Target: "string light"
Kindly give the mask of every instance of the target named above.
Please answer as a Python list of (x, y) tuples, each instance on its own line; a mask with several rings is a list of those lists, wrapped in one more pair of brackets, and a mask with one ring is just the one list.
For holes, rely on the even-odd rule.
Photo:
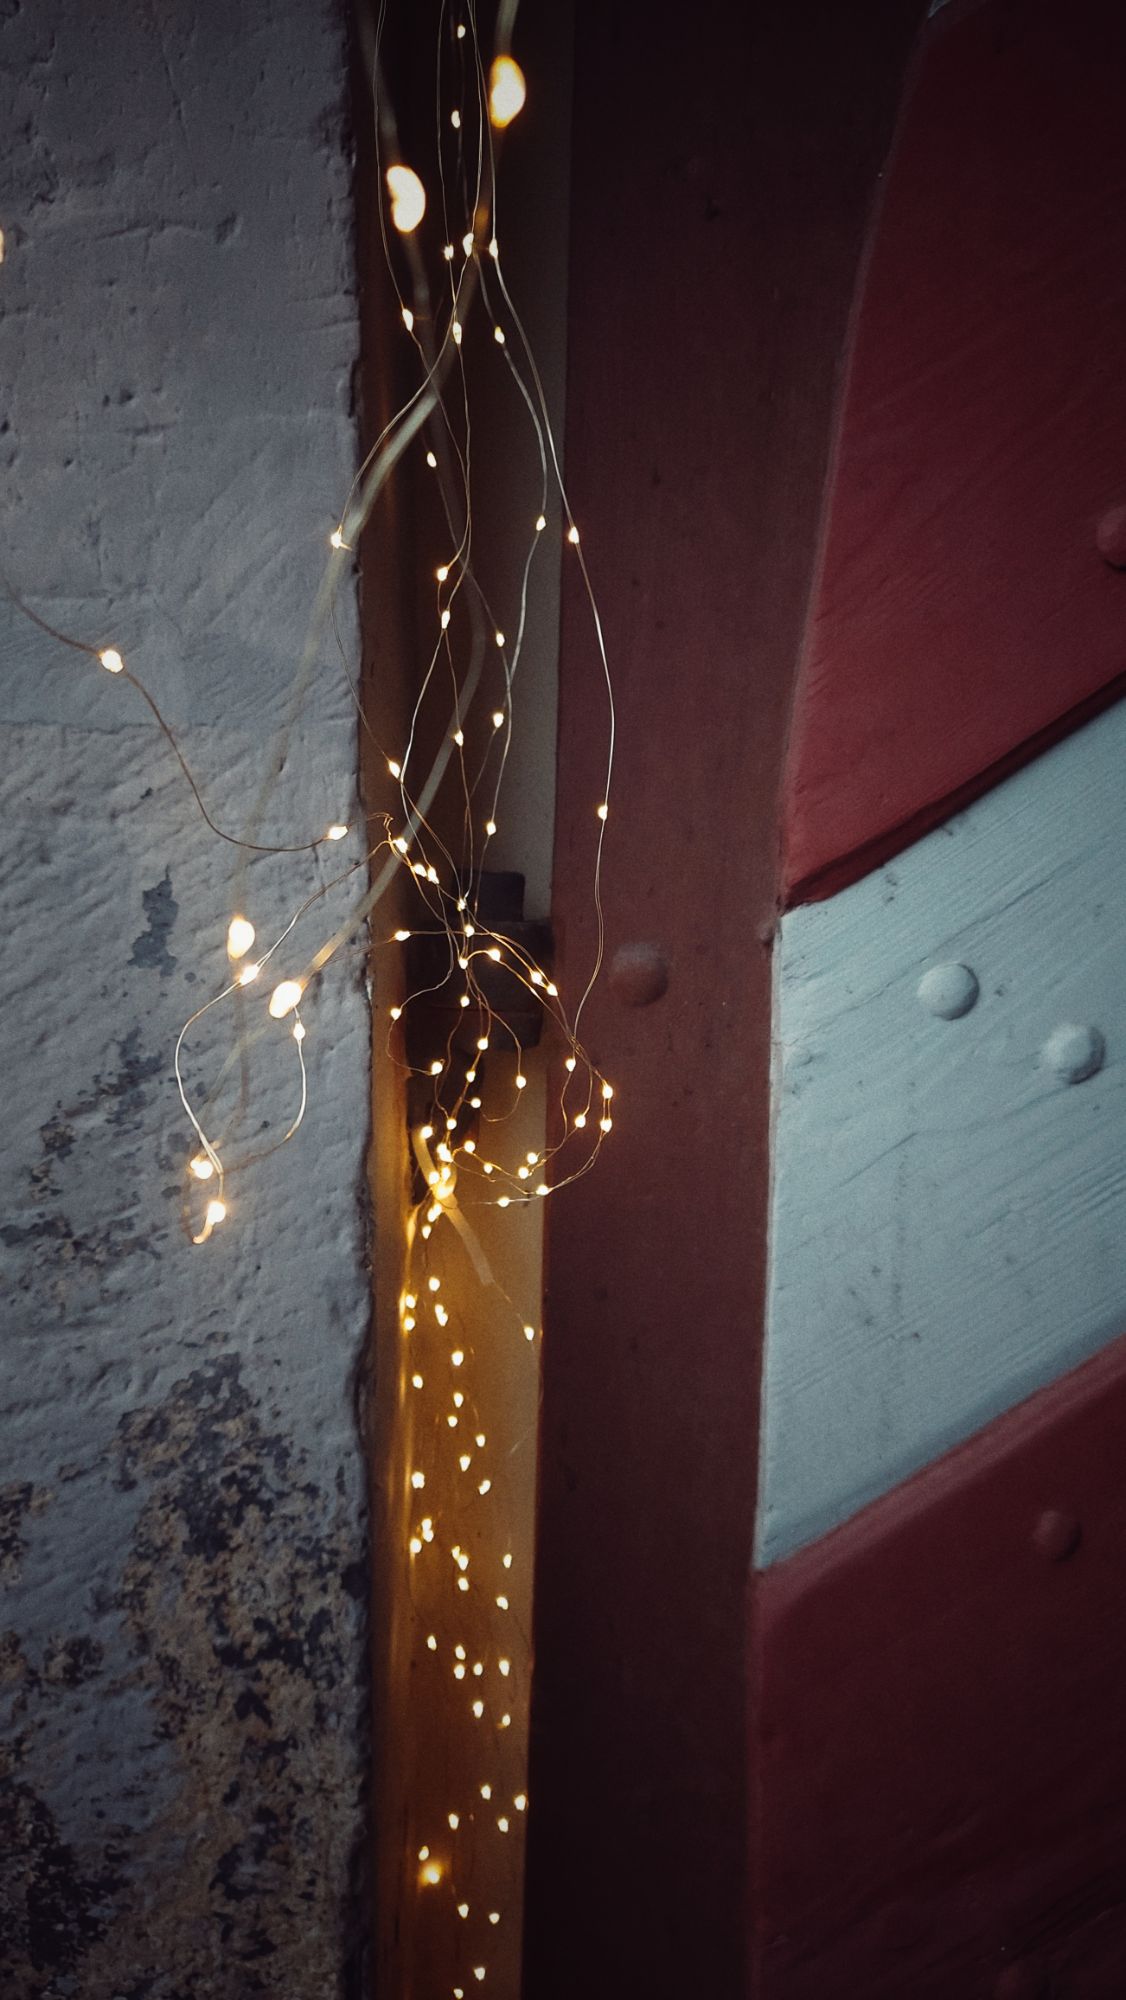
[(300, 1003), (303, 991), (302, 981), (294, 979), (282, 980), (274, 989), (269, 1000), (269, 1014), (276, 1019), (281, 1019)]
[(387, 169), (385, 179), (391, 199), (391, 217), (394, 227), (402, 234), (410, 234), (420, 225), (426, 210), (426, 194), (421, 180), (413, 170), (404, 164), (396, 164)]
[(237, 961), (247, 953), (255, 942), (255, 927), (249, 920), (239, 914), (230, 919), (227, 935), (227, 956), (232, 961)]
[[(495, 1758), (490, 1766), (500, 1785), (499, 1802), (511, 1797), (515, 1811), (524, 1812), (527, 1794), (511, 1789), (523, 1774), (517, 1762), (522, 1731), (515, 1730), (502, 1759), (497, 1734), (511, 1730), (515, 1713), (522, 1719), (527, 1663), (519, 1654), (517, 1635), (528, 1614), (517, 1590), (514, 1609), (506, 1574), (513, 1568), (512, 1548), (500, 1549), (501, 1539), (509, 1536), (507, 1480), (497, 1477), (497, 1467), (507, 1464), (502, 1424), (484, 1415), (487, 1396), (497, 1394), (488, 1373), (477, 1365), (482, 1348), (481, 1331), (462, 1317), (468, 1309), (461, 1290), (448, 1292), (449, 1306), (440, 1299), (441, 1278), (433, 1263), (441, 1265), (446, 1246), (481, 1270), (484, 1254), (474, 1228), (474, 1209), (484, 1202), (500, 1210), (528, 1208), (592, 1166), (603, 1137), (612, 1130), (611, 1091), (594, 1069), (578, 1041), (579, 1020), (601, 957), (601, 903), (595, 874), (595, 910), (599, 943), (595, 974), (570, 1017), (555, 984), (517, 945), (498, 942), (477, 912), (477, 874), (481, 866), (480, 827), (490, 839), (497, 833), (497, 805), (513, 732), (513, 682), (520, 663), (525, 627), (525, 603), (498, 600), (491, 609), (482, 578), (476, 574), (467, 468), (468, 406), (473, 376), (469, 344), (458, 359), (475, 294), (488, 331), (523, 390), (533, 423), (543, 481), (541, 509), (534, 520), (536, 538), (547, 528), (547, 507), (562, 514), (568, 543), (577, 547), (579, 538), (561, 482), (548, 485), (559, 464), (534, 362), (520, 370), (528, 348), (501, 270), (498, 239), (491, 229), (489, 175), (470, 191), (463, 213), (450, 212), (444, 226), (452, 240), (440, 246), (443, 262), (454, 263), (454, 243), (460, 241), (467, 268), (447, 273), (449, 304), (439, 326), (449, 326), (435, 362), (423, 337), (402, 349), (407, 362), (420, 366), (420, 385), (392, 422), (348, 496), (327, 539), (332, 558), (324, 551), (323, 526), (313, 522), (328, 581), (328, 604), (350, 567), (332, 559), (356, 544), (381, 486), (410, 442), (436, 476), (445, 519), (443, 541), (425, 559), (440, 587), (456, 581), (437, 607), (441, 637), (435, 636), (435, 661), (440, 656), (453, 684), (453, 727), (448, 706), (442, 716), (421, 708), (431, 682), (425, 678), (400, 757), (386, 759), (387, 774), (400, 789), (401, 832), (377, 820), (370, 848), (337, 881), (374, 861), (374, 884), (394, 880), (423, 907), (376, 944), (405, 943), (419, 935), (445, 937), (464, 980), (458, 980), (457, 1017), (470, 1014), (459, 1033), (480, 1026), (474, 1063), (460, 1073), (458, 1046), (451, 1041), (441, 1058), (428, 1048), (421, 1059), (407, 1041), (415, 1088), (431, 1090), (430, 1113), (446, 1136), (430, 1151), (435, 1127), (412, 1121), (411, 1144), (421, 1150), (409, 1225), (407, 1268), (416, 1289), (403, 1293), (398, 1317), (403, 1338), (411, 1340), (411, 1365), (397, 1374), (398, 1394), (410, 1392), (411, 1417), (402, 1434), (415, 1440), (406, 1469), (398, 1458), (403, 1505), (430, 1504), (433, 1513), (404, 1523), (395, 1543), (404, 1578), (413, 1564), (409, 1602), (416, 1607), (412, 1644), (427, 1676), (440, 1675), (443, 1727), (464, 1729), (484, 1719), (487, 1703), (479, 1693), (469, 1705), (450, 1687), (450, 1677), (478, 1679), (485, 1691), (501, 1682), (511, 1707), (499, 1714), (489, 1705), (490, 1728), (476, 1733), (479, 1755)], [(483, 955), (506, 971), (548, 1014), (553, 1036), (563, 1040), (565, 1077), (558, 1137), (514, 1161), (504, 1124), (521, 1098), (532, 1098), (525, 1056), (503, 1010), (477, 985), (473, 968)], [(426, 1898), (432, 1907), (454, 1908), (464, 1922), (477, 1910), (477, 1923), (500, 1924), (504, 1910), (487, 1853), (465, 1837), (464, 1799), (448, 1798), (419, 1803), (405, 1859), (417, 1852), (420, 1890), (449, 1884), (449, 1898)], [(305, 1026), (297, 1011), (310, 984), (374, 908), (382, 889), (374, 885), (298, 974), (275, 983), (264, 1012), (276, 1021), (290, 1020), (294, 1048), (275, 1041), (300, 1083), (300, 1108), (284, 1144), (303, 1116), (306, 1090)], [(241, 913), (228, 919), (226, 943), (228, 967), (210, 1008), (227, 999), (233, 1034), (243, 1043), (247, 1021), (262, 1021), (257, 1008), (230, 1004), (228, 995), (259, 980), (310, 905), (336, 884), (320, 882), (320, 861), (313, 891), (298, 903), (290, 923), (248, 958), (256, 942), (255, 926)], [(196, 1213), (203, 1207), (202, 1225), (191, 1240), (202, 1244), (227, 1217), (226, 1178), (243, 1161), (227, 1161), (227, 1143), (207, 1138), (198, 1111), (190, 1103), (180, 1074), (178, 1042), (176, 1075), (195, 1136), (185, 1178)], [(493, 145), (489, 126), (500, 131), (518, 115), (526, 101), (527, 85), (519, 64), (502, 48), (488, 68), (487, 117), (479, 132), (478, 160)], [(413, 235), (425, 217), (428, 197), (420, 175), (400, 161), (384, 168), (391, 224), (403, 236)], [(433, 796), (447, 759), (466, 802), (466, 854), (444, 850), (434, 833)], [(539, 1357), (526, 1356), (517, 1336), (521, 1325), (527, 1344), (537, 1341), (537, 1329), (505, 1301), (502, 1290), (490, 1279), (487, 1293), (498, 1315), (511, 1311), (508, 1346), (490, 1337), (489, 1348), (533, 1377)], [(434, 288), (418, 276), (428, 253), (422, 238), (406, 257), (415, 287), (407, 303), (399, 292), (399, 312), (407, 334), (432, 325)], [(443, 1553), (441, 1587), (436, 1580), (437, 1545), (453, 1505), (474, 1505), (473, 1565), (467, 1550), (455, 1549), (452, 1569)], [(491, 633), (503, 661), (488, 666), (489, 675), (503, 673), (503, 705), (490, 710), (478, 690), (478, 668), (472, 664), (472, 629)], [(306, 828), (290, 848), (259, 847), (255, 838), (233, 843), (251, 852), (312, 856), (322, 844), (343, 841), (351, 828), (337, 820), (315, 839)], [(417, 744), (439, 742), (442, 748), (429, 777), (413, 780), (408, 793), (404, 769), (418, 758)], [(83, 647), (108, 673), (126, 674), (125, 661), (116, 647)], [(462, 131), (463, 113), (458, 106), (441, 110), (443, 79), (439, 70), (439, 130)], [(442, 1841), (439, 1853), (417, 1837), (443, 1824), (461, 1841)], [(459, 1628), (469, 1634), (475, 1656), (471, 1668), (461, 1642), (451, 1662), (450, 1638)], [(220, 834), (182, 757), (180, 763), (211, 831)], [(479, 738), (488, 739), (479, 775), (466, 754), (468, 732), (476, 753)], [(452, 1411), (434, 1400), (449, 1392), (451, 1369), (466, 1387), (452, 1392)], [(453, 623), (452, 607), (463, 585), (470, 614)], [(594, 1131), (583, 1104), (601, 1096), (602, 1115)], [(601, 822), (609, 813), (608, 772), (601, 801), (591, 806)], [(488, 286), (500, 296), (490, 301), (478, 249), (488, 244)], [(416, 993), (388, 1009), (386, 1018), (395, 1025)], [(447, 372), (458, 382), (458, 394), (447, 401), (442, 381)], [(497, 1831), (508, 1834), (511, 1823), (506, 1810), (496, 1817)], [(484, 1981), (488, 1968), (485, 1958), (472, 1966), (474, 1979)], [(453, 207), (448, 172), (443, 177), (443, 206)], [(457, 146), (459, 163), (473, 156), (472, 141)], [(473, 111), (464, 116), (483, 120), (479, 97), (472, 91)], [(469, 1933), (469, 1949), (478, 1951), (486, 1933)], [(479, 59), (476, 20), (472, 20), (472, 58)], [(463, 41), (469, 31), (463, 20), (454, 24), (457, 41)], [(433, 565), (442, 546), (454, 550), (450, 560)], [(424, 443), (427, 437), (441, 442), (442, 460)], [(175, 749), (174, 739), (150, 699), (154, 715)], [(488, 1450), (485, 1437), (492, 1437), (492, 1456), (483, 1461), (473, 1455)], [(601, 630), (595, 613), (596, 635), (605, 672)], [(389, 1037), (401, 1060), (403, 1037)], [(490, 1780), (480, 1790), (483, 1800), (493, 1797)], [(472, 1431), (473, 1448), (457, 1450)], [(429, 1487), (426, 1503), (413, 1498)], [(447, 157), (455, 149), (442, 137)], [(535, 1103), (519, 1114), (527, 1121)], [(409, 977), (412, 955), (404, 955)], [(466, 414), (459, 430), (459, 405)], [(463, 1989), (445, 1987), (460, 1998)], [(505, 625), (514, 636), (510, 647)]]
[(492, 63), (489, 79), (489, 116), (494, 128), (503, 129), (519, 114), (526, 100), (526, 83), (524, 74), (518, 63), (510, 55), (498, 55)]

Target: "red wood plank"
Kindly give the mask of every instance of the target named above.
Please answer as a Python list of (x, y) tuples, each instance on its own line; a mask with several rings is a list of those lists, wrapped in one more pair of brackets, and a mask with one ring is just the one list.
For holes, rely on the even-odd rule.
[(763, 2000), (959, 2000), (1048, 1993), (1076, 2000), (1111, 2000), (1126, 1991), (1126, 1706), (1122, 1691), (1126, 1636), (1126, 1343), (1124, 1339), (823, 1540), (757, 1579), (759, 1920), (756, 1940)]
[(1103, 554), (1115, 505), (1126, 502), (1126, 11), (1117, 0), (992, 1), (969, 12), (951, 6), (929, 26), (901, 119), (853, 336), (821, 566), (796, 704), (784, 812), (784, 889), (788, 903), (824, 896), (895, 852), (1126, 686), (1126, 576)]
[[(654, 943), (669, 967), (667, 989), (640, 1007), (628, 969), (599, 989), (583, 1021), (584, 1038), (619, 1089), (611, 1144), (596, 1171), (549, 1205), (524, 1990), (535, 1999), (740, 1994), (747, 1955), (746, 1598), (754, 1501), (769, 1101), (769, 938), (775, 919), (779, 774), (828, 450), (833, 393), (869, 198), (886, 148), (919, 0), (874, 0), (862, 30), (836, 0), (678, 6), (629, 0), (579, 9), (567, 448), (568, 481), (604, 618), (618, 694), (620, 755), (609, 828), (606, 887), (609, 947)], [(590, 884), (604, 736), (604, 696), (588, 618), (570, 563), (564, 611), (555, 904), (565, 995), (580, 990), (593, 955)]]

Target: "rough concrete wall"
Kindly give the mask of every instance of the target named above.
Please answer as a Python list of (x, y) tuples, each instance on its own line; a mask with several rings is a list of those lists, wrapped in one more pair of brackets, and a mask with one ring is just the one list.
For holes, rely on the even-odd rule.
[[(39, 633), (0, 598), (0, 929), (4, 1191), (0, 1209), (0, 1990), (8, 2000), (242, 2000), (256, 1992), (304, 2000), (359, 1993), (366, 1723), (364, 1474), (354, 1408), (368, 1316), (361, 1171), (367, 1126), (367, 1018), (359, 956), (338, 963), (307, 1004), (311, 1110), (298, 1141), (230, 1186), (231, 1218), (202, 1249), (187, 1243), (180, 1218), (186, 1144), (170, 1063), (180, 1022), (223, 983), (234, 852), (212, 838), (136, 690)], [(322, 0), (0, 3), (0, 477), (4, 571), (27, 602), (62, 629), (120, 648), (165, 711), (220, 823), (240, 828), (288, 688), (330, 527), (354, 462), (349, 385), (356, 349), (341, 17)], [(354, 812), (355, 726), (346, 685), (326, 654), (261, 838), (304, 839)], [(307, 855), (253, 862), (243, 899), (263, 934), (329, 871)], [(288, 1118), (294, 1099), (293, 1043), (282, 1031), (253, 1050), (251, 1136)], [(337, 896), (301, 932), (295, 970), (344, 902)], [(214, 1038), (188, 1060), (197, 1083)]]

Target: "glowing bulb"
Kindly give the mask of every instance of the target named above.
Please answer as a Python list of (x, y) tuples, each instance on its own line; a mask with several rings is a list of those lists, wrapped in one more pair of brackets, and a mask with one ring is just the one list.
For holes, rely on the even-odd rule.
[(240, 970), (238, 976), (238, 985), (247, 986), (258, 978), (260, 974), (260, 966), (254, 962), (244, 965)]
[(412, 1385), (415, 1389), (420, 1390), (424, 1387), (424, 1379), (421, 1374), (416, 1373), (411, 1377)]
[(466, 994), (460, 995), (459, 1006), (463, 1009), (467, 1009), (471, 1004), (470, 997)]
[(611, 1132), (613, 1120), (609, 1117), (604, 1117), (599, 1121), (600, 1129), (603, 1133)]
[(499, 243), (494, 236), (490, 241), (488, 248), (490, 257), (496, 261), (499, 257)]
[(411, 1314), (404, 1315), (403, 1324), (404, 1331), (408, 1334), (415, 1329), (416, 1321)]
[(402, 308), (402, 318), (404, 326), (409, 333), (413, 330), (414, 320), (414, 316), (412, 310), (405, 304)]
[(463, 330), (460, 322), (455, 318), (452, 323), (452, 332), (455, 345), (460, 347), (462, 340), (462, 336)]
[(205, 1222), (210, 1227), (215, 1227), (225, 1219), (227, 1212), (226, 1204), (220, 1199), (214, 1199), (208, 1202), (205, 1212)]
[(505, 1658), (498, 1659), (498, 1669), (502, 1676), (507, 1677), (510, 1671), (511, 1662)]
[(597, 815), (601, 821), (607, 821), (609, 808), (607, 803), (603, 802), (597, 808)]
[(518, 1073), (515, 1079), (515, 1084), (516, 1088), (521, 1090), (527, 1087), (527, 1079), (522, 1073)]
[(527, 1165), (521, 1164), (517, 1170), (517, 1176), (522, 1180), (528, 1180), (530, 1171)]
[(464, 1361), (464, 1353), (460, 1350), (456, 1350), (451, 1353), (451, 1362), (454, 1367), (460, 1367)]
[(440, 1059), (435, 1059), (430, 1066), (430, 1075), (437, 1076), (442, 1073), (443, 1065)]
[(472, 254), (474, 246), (474, 239), (472, 231), (466, 233), (462, 240), (462, 249), (465, 256), (468, 257)]
[(105, 648), (100, 651), (98, 655), (100, 662), (107, 671), (113, 674), (120, 674), (124, 669), (124, 662), (119, 651), (114, 648)]
[(453, 262), (454, 248), (452, 243), (448, 243), (443, 246), (443, 257), (446, 261)]
[(456, 1428), (458, 1424), (458, 1419), (456, 1415), (449, 1415), (447, 1418), (448, 1427), (452, 1428)]
[(438, 1642), (435, 1634), (428, 1635), (426, 1643), (429, 1650), (433, 1651), (437, 1651), (438, 1647)]
[(421, 1540), (416, 1537), (411, 1537), (409, 1544), (409, 1550), (412, 1556), (414, 1556), (421, 1552), (423, 1546)]
[(430, 1850), (428, 1846), (424, 1845), (418, 1851), (418, 1858), (420, 1862), (424, 1862), (429, 1858)]
[(524, 1793), (516, 1795), (513, 1802), (516, 1810), (523, 1812), (526, 1808), (527, 1804), (527, 1798)]
[(481, 1784), (479, 1788), (481, 1798), (487, 1801), (491, 1799), (492, 1793), (492, 1785), (486, 1782)]
[(449, 609), (447, 608), (442, 611), (440, 620), (441, 630), (447, 630), (450, 623), (451, 617)]
[(613, 1088), (608, 1082), (603, 1081), (601, 1088), (602, 1098), (608, 1101), (614, 1096)]
[(394, 941), (399, 942), (406, 942), (411, 936), (410, 930), (401, 928), (394, 933)]
[(425, 1884), (432, 1886), (438, 1884), (442, 1878), (442, 1871), (438, 1864), (432, 1861), (427, 1863), (422, 1872), (422, 1879)]
[(229, 922), (227, 937), (227, 955), (233, 962), (244, 956), (254, 943), (255, 931), (253, 924), (244, 917), (237, 915)]
[(404, 837), (400, 836), (394, 839), (392, 843), (395, 850), (401, 855), (405, 857), (408, 852), (408, 843)]
[(426, 194), (421, 180), (413, 170), (401, 163), (386, 170), (385, 180), (391, 199), (391, 217), (393, 225), (400, 233), (411, 234), (422, 221), (426, 208)]
[(501, 346), (505, 345), (505, 335), (502, 328), (497, 324), (494, 328), (494, 339), (497, 344)]
[(468, 1903), (462, 1902), (457, 1907), (458, 1916), (464, 1919), (468, 1917), (470, 1907)]
[(482, 1497), (488, 1493), (491, 1488), (491, 1481), (487, 1478), (478, 1483), (478, 1492)]
[(526, 81), (520, 65), (510, 56), (502, 55), (495, 58), (490, 70), (489, 87), (489, 112), (491, 124), (498, 129), (506, 128), (523, 108), (526, 98)]
[(426, 455), (426, 463), (430, 469), (437, 469), (437, 461), (436, 457), (432, 451), (428, 451)]
[(467, 1153), (472, 1155), (476, 1149), (476, 1142), (471, 1138), (467, 1138), (463, 1143), (462, 1150)]
[(452, 1399), (456, 1408), (460, 1409), (463, 1405), (464, 1401), (464, 1394), (460, 1391), (454, 1391)]
[(450, 118), (451, 127), (455, 130), (460, 130), (461, 126), (461, 115), (459, 110), (455, 108), (451, 111)]
[(401, 765), (395, 760), (388, 760), (388, 770), (393, 779), (399, 779), (401, 775)]
[(542, 1182), (536, 1186), (535, 1192), (537, 1196), (544, 1197), (548, 1195), (551, 1190), (549, 1184)]
[(420, 1470), (414, 1470), (411, 1475), (411, 1486), (416, 1490), (422, 1490), (425, 1486), (425, 1474)]
[(545, 515), (541, 514), (537, 517), (535, 524), (535, 529), (537, 533), (543, 532), (546, 528), (547, 523)]
[(495, 1600), (498, 1608), (507, 1611), (509, 1607), (509, 1601), (507, 1597), (499, 1594)]
[[(473, 1968), (474, 1976), (478, 1981), (483, 1982), (486, 1976), (486, 1968), (483, 1966), (476, 1966)], [(480, 1704), (474, 1704), (474, 1713), (483, 1712)]]
[(477, 1039), (477, 1048), (481, 1051), (486, 1051), (490, 1045), (487, 1037), (482, 1037)]
[(495, 710), (492, 715), (492, 722), (495, 729), (503, 727), (505, 718), (502, 710)]
[(513, 1560), (511, 1552), (506, 1552), (502, 1558), (502, 1565), (506, 1570), (511, 1568)]
[(459, 1815), (455, 1812), (450, 1812), (447, 1817), (450, 1829), (456, 1831), (459, 1825)]
[(508, 1833), (510, 1823), (508, 1817), (503, 1815), (498, 1817), (497, 1822), (498, 1829), (503, 1833)]
[(467, 1083), (472, 1083), (476, 1078), (476, 1068), (467, 1071), (466, 1078)]
[(431, 1276), (428, 1280), (428, 1288), (432, 1293), (436, 1293), (440, 1290), (441, 1282), (440, 1278), (436, 1276)]
[(457, 1582), (459, 1591), (468, 1592), (469, 1586), (467, 1579), (463, 1576), (458, 1578)]
[(496, 822), (490, 819), (486, 823), (485, 830), (488, 837), (494, 836), (497, 831), (497, 827)]
[[(524, 1334), (527, 1341), (532, 1342), (535, 1338), (535, 1330), (533, 1326), (529, 1324), (525, 1324), (524, 1329)], [(505, 1568), (509, 1567), (511, 1562), (511, 1557), (505, 1559)]]
[(475, 1442), (478, 1447), (483, 1449), (486, 1445), (486, 1435), (482, 1433), (478, 1433), (475, 1437)]
[(212, 1178), (214, 1171), (213, 1161), (205, 1155), (201, 1154), (193, 1158), (189, 1165), (189, 1170), (194, 1177), (201, 1182)]
[(389, 1010), (389, 1017), (392, 1021), (396, 1021), (401, 1017), (402, 1009), (396, 1005)]
[(487, 955), (493, 962), (499, 962), (501, 958), (501, 951), (499, 947), (494, 946), (487, 949)]
[(578, 1113), (574, 1119), (574, 1124), (575, 1128), (580, 1130), (584, 1129), (587, 1123), (587, 1117), (585, 1113)]
[[(474, 1096), (469, 1100), (471, 1108), (476, 1109), (480, 1109), (482, 1105), (482, 1099), (478, 1096)], [(486, 1166), (486, 1171), (491, 1171), (490, 1167)]]
[(497, 1205), (499, 1208), (506, 1209), (510, 1204), (510, 1198), (506, 1196), (502, 1196), (498, 1198)]
[(459, 23), (456, 30), (456, 36), (458, 40), (464, 39), (466, 34), (465, 24)]
[(568, 531), (567, 540), (573, 545), (579, 545), (580, 537), (577, 526), (572, 523)]
[(456, 746), (463, 747), (465, 739), (463, 731), (459, 728), (454, 733), (452, 739)]
[(293, 979), (281, 981), (275, 988), (269, 1000), (269, 1014), (276, 1019), (281, 1019), (299, 1004), (304, 989), (301, 981)]
[(566, 1058), (565, 1067), (568, 1072), (574, 1072), (577, 1066), (576, 1059), (574, 1056)]
[(325, 838), (330, 841), (336, 842), (346, 837), (348, 830), (347, 824), (342, 823), (333, 823), (327, 828)]
[(449, 566), (442, 564), (436, 570), (436, 578), (439, 583), (443, 583), (448, 579), (449, 573)]
[(489, 1922), (493, 1925), (499, 1924), (500, 1918), (500, 1913), (496, 1911), (489, 1912)]
[(458, 1664), (453, 1667), (453, 1677), (460, 1680), (465, 1678), (466, 1673), (466, 1669), (464, 1665)]
[(329, 538), (331, 547), (338, 552), (345, 547), (343, 533), (339, 527), (332, 531)]

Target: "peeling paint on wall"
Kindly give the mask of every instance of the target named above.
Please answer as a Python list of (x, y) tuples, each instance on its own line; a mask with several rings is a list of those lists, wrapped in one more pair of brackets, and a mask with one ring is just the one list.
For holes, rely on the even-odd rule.
[[(44, 637), (0, 596), (0, 1013), (5, 1031), (0, 1258), (0, 1983), (3, 2000), (352, 2000), (364, 1987), (368, 1762), (366, 1473), (357, 1417), (369, 1319), (364, 1182), (369, 1026), (358, 945), (307, 1002), (310, 1110), (300, 1141), (231, 1184), (231, 1231), (193, 1250), (181, 1216), (187, 1145), (171, 1066), (181, 1022), (223, 983), (233, 855), (208, 833), (172, 754), (132, 689)], [(356, 458), (349, 394), (357, 343), (346, 132), (344, 19), (336, 5), (267, 0), (250, 15), (204, 0), (159, 15), (137, 3), (99, 12), (46, 1), (0, 11), (0, 126), (5, 134), (0, 283), (0, 482), (6, 517), (4, 572), (35, 609), (63, 630), (119, 644), (163, 708), (220, 824), (237, 826), (265, 768), (332, 519)], [(267, 843), (353, 816), (356, 726), (347, 684), (327, 662), (261, 834)], [(245, 892), (264, 931), (283, 924), (329, 863), (264, 857), (250, 864)], [(251, 1135), (268, 1139), (290, 1121), (292, 1076), (253, 1050)], [(198, 1035), (186, 1051), (192, 1084), (205, 1081), (220, 1043)]]

